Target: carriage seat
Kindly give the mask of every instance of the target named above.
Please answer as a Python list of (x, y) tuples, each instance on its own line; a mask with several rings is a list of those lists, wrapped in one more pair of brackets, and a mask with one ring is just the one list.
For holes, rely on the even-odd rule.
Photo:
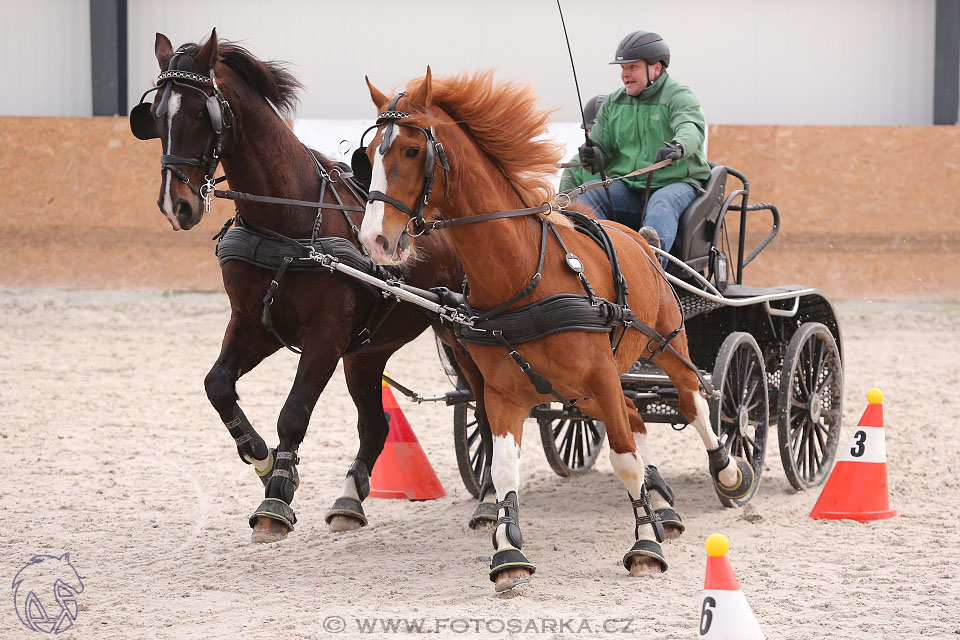
[[(716, 222), (724, 199), (727, 174), (726, 166), (711, 164), (711, 173), (703, 193), (697, 196), (681, 216), (675, 240), (670, 253), (698, 271), (705, 272), (709, 263)], [(667, 272), (680, 277), (687, 276), (679, 267), (671, 264), (667, 268)]]

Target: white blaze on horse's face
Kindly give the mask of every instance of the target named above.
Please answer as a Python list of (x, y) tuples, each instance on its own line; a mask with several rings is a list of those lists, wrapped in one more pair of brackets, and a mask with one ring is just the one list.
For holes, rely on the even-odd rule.
[[(410, 251), (409, 247), (400, 249), (390, 246), (383, 232), (383, 222), (385, 207), (385, 203), (381, 201), (373, 201), (366, 204), (364, 217), (361, 225), (360, 240), (370, 253), (371, 257), (375, 263), (382, 264), (403, 263), (407, 258)], [(384, 167), (383, 158), (378, 149), (374, 151), (374, 158), (371, 177), (370, 191), (379, 191), (386, 194), (388, 187), (386, 172)], [(388, 150), (400, 133), (400, 126), (392, 126), (387, 146)]]
[[(168, 169), (164, 172), (163, 179), (165, 182), (163, 189), (164, 196), (163, 201), (162, 212), (164, 216), (171, 224), (174, 230), (181, 230), (180, 222), (174, 212), (171, 191), (171, 185), (173, 178), (172, 170)], [(169, 95), (167, 106), (168, 110), (166, 115), (167, 119), (167, 136), (166, 155), (173, 155), (172, 144), (173, 119), (179, 110), (181, 103), (181, 96), (179, 92), (175, 90)]]

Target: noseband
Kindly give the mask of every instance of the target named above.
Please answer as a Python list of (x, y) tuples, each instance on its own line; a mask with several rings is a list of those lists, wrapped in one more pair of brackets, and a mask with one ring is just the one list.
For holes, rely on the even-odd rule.
[[(354, 156), (354, 166), (360, 163), (369, 164), (362, 141), (368, 133), (385, 125), (384, 137), (377, 151), (382, 157), (389, 150), (394, 126), (401, 126), (421, 131), (427, 142), (424, 163), (424, 180), (420, 195), (412, 208), (380, 191), (370, 191), (367, 197), (367, 203), (378, 201), (387, 203), (409, 216), (411, 220), (405, 232), (413, 238), (430, 232), (423, 218), (423, 209), (429, 202), (436, 177), (435, 167), (439, 166), (445, 172), (449, 172), (449, 165), (442, 144), (436, 139), (433, 127), (428, 130), (414, 124), (402, 122), (403, 118), (408, 118), (410, 114), (397, 110), (398, 100), (406, 94), (401, 91), (390, 103), (386, 111), (379, 114), (375, 124), (367, 129), (361, 137), (360, 148)], [(444, 179), (445, 193), (448, 180)]]
[[(195, 60), (183, 49), (179, 49), (170, 60), (167, 70), (158, 75), (155, 87), (144, 92), (138, 105), (130, 111), (130, 124), (132, 133), (142, 141), (161, 137), (151, 112), (152, 104), (143, 100), (153, 91), (164, 90), (156, 111), (158, 118), (167, 113), (168, 102), (174, 85), (199, 92), (204, 95), (211, 128), (205, 152), (197, 159), (174, 155), (161, 155), (161, 172), (168, 169), (204, 201), (205, 213), (209, 213), (214, 195), (215, 185), (223, 179), (213, 179), (221, 158), (224, 130), (231, 128), (233, 114), (229, 104), (220, 90), (212, 67), (207, 76), (191, 71)], [(176, 165), (187, 165), (205, 168), (204, 183), (198, 189)], [(212, 90), (212, 94), (207, 92), (208, 85)]]

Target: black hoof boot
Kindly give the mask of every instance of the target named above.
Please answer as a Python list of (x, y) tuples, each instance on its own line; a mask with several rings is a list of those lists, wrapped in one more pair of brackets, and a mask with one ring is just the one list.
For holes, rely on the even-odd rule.
[(659, 543), (655, 541), (647, 539), (638, 539), (630, 550), (623, 556), (623, 564), (626, 569), (632, 573), (633, 565), (633, 559), (639, 557), (647, 557), (652, 558), (660, 563), (660, 572), (666, 572), (668, 565), (664, 557), (662, 549)]
[[(496, 552), (491, 561), (490, 580), (496, 584), (495, 588), (498, 593), (505, 591), (530, 581), (530, 577), (535, 571), (535, 567), (524, 555), (521, 550), (511, 547), (507, 547)], [(524, 569), (525, 571), (514, 577), (498, 580), (498, 576), (504, 572), (512, 569)]]
[(750, 495), (753, 491), (757, 478), (751, 465), (745, 459), (734, 457), (737, 466), (738, 476), (736, 484), (732, 486), (724, 485), (719, 479), (719, 472), (726, 468), (729, 462), (729, 456), (726, 450), (721, 446), (716, 449), (708, 452), (711, 474), (713, 478), (716, 490), (719, 495), (730, 500), (738, 500)]
[[(276, 462), (276, 448), (270, 448), (268, 455), (269, 464), (267, 469), (262, 472), (258, 471), (256, 472), (265, 488), (272, 476)], [(299, 464), (299, 458), (294, 454), (292, 460), (293, 464), (290, 473), (295, 492), (299, 487), (299, 476), (296, 465)]]
[(354, 519), (358, 521), (361, 527), (368, 524), (362, 505), (359, 501), (346, 497), (341, 497), (336, 499), (333, 505), (327, 512), (325, 516), (325, 522), (330, 525), (335, 516), (342, 516)]
[(671, 506), (655, 508), (655, 511), (667, 532), (667, 538), (671, 537), (670, 531), (677, 532), (672, 537), (676, 537), (683, 533), (685, 527), (679, 514), (674, 508), (675, 496), (671, 486), (667, 483), (654, 465), (647, 465), (645, 469), (645, 486), (648, 491), (655, 491)]
[[(641, 498), (635, 499), (628, 493), (635, 516), (635, 536), (636, 542), (623, 558), (623, 565), (634, 575), (639, 575), (640, 572), (634, 573), (633, 559), (639, 557), (647, 557), (655, 559), (659, 564), (660, 572), (666, 572), (667, 566), (660, 543), (665, 540), (664, 528), (660, 518), (660, 514), (652, 508), (649, 495), (645, 485), (641, 485)], [(651, 525), (653, 529), (656, 540), (652, 540), (640, 537), (640, 529), (641, 525)], [(641, 509), (644, 515), (640, 515)]]
[(359, 523), (359, 527), (349, 526), (335, 528), (336, 531), (345, 531), (365, 526), (368, 524), (361, 502), (368, 496), (370, 491), (369, 472), (367, 466), (362, 460), (356, 459), (348, 470), (346, 477), (353, 477), (354, 485), (359, 500), (348, 496), (342, 496), (337, 498), (325, 517), (325, 521), (330, 526), (336, 516), (340, 516), (353, 519)]
[(261, 504), (250, 518), (249, 523), (252, 529), (256, 527), (258, 519), (262, 517), (279, 522), (287, 527), (288, 531), (292, 531), (297, 520), (293, 510), (288, 503), (278, 498), (266, 498)]
[(489, 476), (489, 467), (484, 474), (484, 481), (479, 491), (480, 501), (475, 510), (469, 522), (470, 528), (475, 530), (480, 527), (496, 523), (498, 515), (498, 511), (495, 496), (495, 491), (492, 481)]
[[(496, 503), (497, 512), (503, 511), (504, 516), (499, 516), (493, 532), (493, 546), (496, 551), (491, 560), (490, 578), (495, 584), (495, 589), (498, 594), (530, 581), (530, 576), (535, 572), (535, 567), (524, 555), (521, 550), (523, 542), (522, 535), (519, 525), (519, 517), (517, 493), (512, 491), (507, 493), (504, 499)], [(509, 545), (502, 548), (498, 547), (497, 532), (503, 526), (504, 534)]]
[(477, 506), (469, 522), (469, 527), (475, 530), (482, 527), (496, 523), (498, 510), (496, 506), (496, 502), (480, 502)]

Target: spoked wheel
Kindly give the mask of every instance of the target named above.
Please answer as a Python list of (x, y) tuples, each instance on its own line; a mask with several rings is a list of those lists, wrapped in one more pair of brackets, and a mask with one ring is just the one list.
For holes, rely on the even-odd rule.
[[(472, 402), (466, 403), (462, 402), (454, 405), (454, 447), (461, 477), (468, 492), (475, 497), (479, 497), (484, 465), (490, 465), (483, 449), (479, 421), (476, 415), (476, 405)], [(457, 390), (469, 390), (469, 386), (462, 377), (458, 366), (449, 347), (435, 336), (438, 355), (446, 375)]]
[(737, 456), (746, 460), (753, 468), (756, 479), (750, 494), (735, 500), (718, 495), (721, 502), (727, 507), (744, 505), (753, 497), (759, 484), (763, 466), (769, 416), (769, 400), (763, 356), (755, 339), (749, 333), (735, 332), (727, 336), (721, 346), (714, 370), (712, 384), (720, 395), (719, 400), (711, 399), (711, 424), (721, 443), (731, 456)]
[(829, 329), (821, 323), (811, 322), (802, 324), (791, 339), (785, 353), (778, 397), (778, 431), (781, 460), (788, 480), (795, 489), (802, 490), (822, 484), (830, 472), (837, 448), (842, 416), (843, 371), (838, 346)]
[(559, 476), (567, 477), (584, 473), (593, 466), (605, 437), (605, 426), (603, 422), (587, 416), (574, 406), (565, 411), (559, 402), (535, 406), (532, 414), (538, 421), (544, 452), (551, 467)]
[[(454, 405), (454, 443), (456, 456), (461, 477), (468, 492), (475, 497), (479, 497), (484, 465), (490, 463), (483, 448), (479, 421), (476, 415), (476, 405), (472, 402), (462, 402)], [(458, 380), (457, 389), (468, 389), (466, 382)]]

